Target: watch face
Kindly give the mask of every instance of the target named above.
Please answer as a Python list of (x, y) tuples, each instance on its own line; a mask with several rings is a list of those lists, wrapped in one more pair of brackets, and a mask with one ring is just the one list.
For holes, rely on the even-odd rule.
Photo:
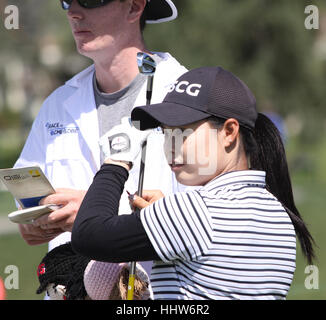
[(112, 154), (121, 153), (119, 152), (128, 151), (130, 148), (130, 141), (129, 137), (125, 134), (124, 133), (120, 133), (109, 137), (111, 153)]

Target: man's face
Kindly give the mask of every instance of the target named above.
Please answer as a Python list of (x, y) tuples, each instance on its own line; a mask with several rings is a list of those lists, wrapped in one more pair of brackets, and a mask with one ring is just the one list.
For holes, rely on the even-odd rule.
[(91, 9), (86, 9), (80, 6), (77, 1), (73, 1), (71, 6), (67, 14), (68, 18), (76, 44), (78, 52), (83, 55), (94, 59), (99, 53), (109, 52), (114, 53), (114, 50), (121, 50), (126, 40), (127, 17), (129, 10), (129, 1), (122, 2), (118, 0), (113, 0), (112, 2), (102, 7)]

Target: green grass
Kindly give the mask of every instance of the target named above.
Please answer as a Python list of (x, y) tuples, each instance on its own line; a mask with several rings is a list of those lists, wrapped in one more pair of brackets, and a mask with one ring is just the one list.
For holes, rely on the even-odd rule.
[(8, 235), (0, 235), (0, 275), (4, 281), (14, 273), (5, 274), (5, 268), (8, 266), (13, 265), (18, 268), (18, 289), (13, 288), (6, 291), (6, 299), (11, 300), (32, 300), (43, 299), (44, 295), (38, 295), (35, 293), (39, 283), (37, 277), (37, 267), (40, 261), (41, 261), (47, 250), (47, 245), (37, 246), (33, 247), (28, 245), (24, 242), (19, 234), (12, 234)]
[(6, 216), (12, 211), (16, 210), (16, 208), (15, 203), (13, 198), (9, 192), (1, 192), (0, 190), (0, 216)]
[[(16, 233), (0, 235), (0, 276), (4, 281), (8, 276), (10, 278), (13, 273), (5, 273), (5, 267), (12, 265), (18, 267), (18, 289), (13, 288), (6, 291), (6, 299), (11, 300), (26, 300), (24, 299), (32, 300), (43, 299), (43, 295), (37, 295), (35, 292), (39, 284), (36, 271), (39, 263), (47, 252), (47, 245), (37, 246), (28, 246), (17, 231)], [(16, 210), (16, 207), (13, 199), (9, 192), (0, 192), (0, 216), (3, 217), (7, 216), (11, 211)]]
[(326, 254), (324, 246), (325, 246), (326, 235), (325, 233), (326, 217), (324, 213), (325, 207), (325, 197), (326, 183), (320, 182), (309, 182), (307, 178), (302, 181), (302, 177), (297, 177), (297, 179), (293, 179), (294, 185), (298, 193), (297, 206), (307, 224), (309, 229), (313, 236), (317, 246), (315, 249), (316, 251), (316, 260), (314, 263), (319, 269), (319, 290), (307, 290), (304, 285), (306, 277), (310, 274), (305, 274), (305, 269), (307, 264), (302, 255), (300, 245), (297, 243), (297, 266), (293, 282), (287, 299), (326, 299)]
[(307, 263), (302, 256), (300, 245), (297, 243), (297, 266), (292, 285), (287, 299), (326, 299), (326, 252), (325, 248), (326, 236), (325, 230), (326, 222), (325, 208), (326, 202), (325, 194), (326, 186), (326, 168), (325, 164), (326, 156), (326, 137), (317, 143), (302, 144), (300, 139), (291, 139), (287, 145), (287, 150), (289, 162), (293, 172), (291, 176), (296, 204), (314, 239), (317, 245), (315, 249), (316, 257), (314, 264), (318, 267), (319, 273), (319, 287), (317, 290), (313, 289), (309, 290), (305, 288), (305, 279), (310, 275), (304, 273)]

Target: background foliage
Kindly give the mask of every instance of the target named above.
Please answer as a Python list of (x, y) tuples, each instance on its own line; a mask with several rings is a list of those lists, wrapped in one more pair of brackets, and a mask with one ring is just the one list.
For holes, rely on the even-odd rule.
[[(288, 298), (305, 299), (324, 299), (326, 295), (326, 256), (324, 248), (325, 237), (324, 230), (326, 219), (323, 214), (325, 203), (326, 171), (326, 109), (324, 104), (326, 100), (325, 80), (326, 76), (326, 15), (324, 1), (302, 0), (289, 1), (281, 0), (174, 0), (179, 9), (179, 18), (172, 22), (156, 25), (149, 25), (145, 30), (145, 37), (148, 47), (153, 50), (170, 52), (188, 68), (211, 65), (220, 65), (234, 73), (244, 80), (256, 95), (260, 111), (277, 112), (283, 119), (287, 134), (286, 147), (294, 188), (296, 202), (311, 230), (319, 247), (317, 251), (318, 260), (316, 264), (320, 269), (318, 290), (308, 290), (304, 287), (305, 273), (305, 263), (299, 249), (296, 275)], [(32, 122), (46, 96), (76, 73), (92, 62), (77, 54), (65, 13), (59, 7), (59, 1), (21, 0), (0, 1), (0, 168), (12, 167), (26, 138)], [(34, 273), (27, 272), (35, 267), (46, 250), (45, 246), (29, 248), (19, 237), (18, 233), (7, 235), (0, 233), (0, 276), (5, 277), (2, 273), (4, 265), (12, 263), (21, 266), (24, 273), (20, 290), (8, 292), (8, 299), (31, 299), (40, 298), (34, 295), (37, 284)], [(19, 30), (6, 30), (3, 23), (5, 18), (4, 9), (9, 4), (17, 5), (20, 13)], [(304, 7), (311, 4), (317, 5), (320, 12), (320, 30), (306, 30), (304, 24), (306, 16)], [(0, 192), (0, 216), (6, 217), (9, 208), (15, 208), (6, 192)], [(31, 260), (25, 257), (15, 261), (19, 253), (30, 252)]]

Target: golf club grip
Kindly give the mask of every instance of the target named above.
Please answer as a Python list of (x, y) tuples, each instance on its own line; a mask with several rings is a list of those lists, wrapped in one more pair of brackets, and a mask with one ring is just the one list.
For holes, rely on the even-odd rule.
[(134, 294), (134, 290), (135, 286), (134, 284), (135, 280), (136, 268), (136, 263), (134, 260), (130, 265), (130, 271), (128, 281), (128, 287), (127, 296), (127, 300), (133, 300)]
[(147, 85), (146, 98), (146, 105), (150, 105), (152, 95), (153, 81), (153, 76), (149, 76), (148, 79)]

